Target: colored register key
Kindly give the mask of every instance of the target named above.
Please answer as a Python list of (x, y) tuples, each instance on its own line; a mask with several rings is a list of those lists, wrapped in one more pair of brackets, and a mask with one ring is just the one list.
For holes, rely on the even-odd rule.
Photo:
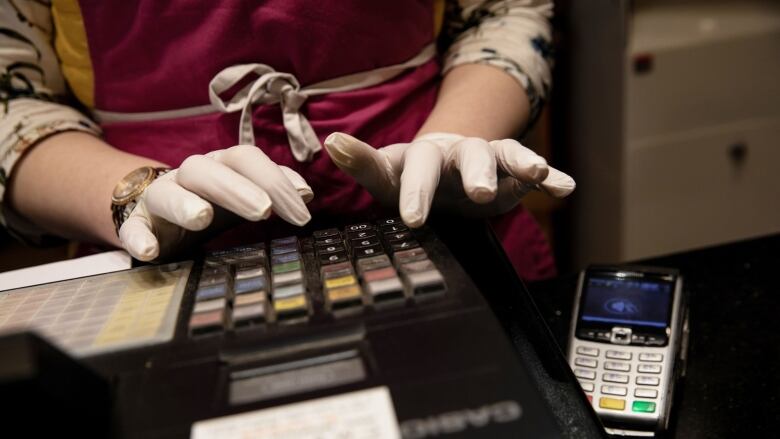
[(253, 304), (234, 307), (232, 316), (233, 320), (236, 325), (241, 325), (248, 324), (252, 322), (261, 322), (265, 320), (266, 302), (259, 302)]
[(283, 316), (303, 314), (307, 313), (307, 305), (305, 296), (301, 295), (274, 300), (274, 307), (276, 312), (279, 317)]
[(355, 284), (327, 290), (326, 295), (330, 306), (334, 308), (339, 308), (362, 304), (362, 292), (359, 286)]
[(355, 276), (351, 274), (336, 278), (324, 279), (324, 287), (327, 289), (331, 289), (345, 286), (354, 284), (357, 282)]

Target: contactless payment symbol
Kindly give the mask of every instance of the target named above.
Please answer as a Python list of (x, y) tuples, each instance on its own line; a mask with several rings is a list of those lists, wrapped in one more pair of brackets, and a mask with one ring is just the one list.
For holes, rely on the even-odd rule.
[(614, 314), (625, 315), (632, 315), (638, 313), (639, 309), (634, 303), (627, 299), (623, 298), (614, 298), (607, 301), (604, 305), (605, 310), (610, 313)]

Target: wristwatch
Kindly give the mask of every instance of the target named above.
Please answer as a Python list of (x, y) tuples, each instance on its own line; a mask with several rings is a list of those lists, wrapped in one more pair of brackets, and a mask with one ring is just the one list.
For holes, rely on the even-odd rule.
[(137, 203), (137, 199), (143, 192), (155, 179), (169, 171), (171, 168), (163, 167), (156, 167), (146, 166), (134, 170), (121, 179), (115, 187), (112, 194), (111, 203), (112, 217), (117, 235), (121, 226), (128, 217)]

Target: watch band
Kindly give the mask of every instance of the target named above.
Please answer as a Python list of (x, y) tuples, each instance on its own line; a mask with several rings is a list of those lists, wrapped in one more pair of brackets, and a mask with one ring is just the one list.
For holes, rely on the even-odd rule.
[[(165, 167), (142, 167), (131, 172), (118, 182), (113, 194), (111, 206), (112, 218), (117, 236), (122, 225), (129, 217), (133, 209), (136, 207), (138, 198), (153, 181), (171, 170), (171, 168)], [(143, 180), (128, 187), (128, 182), (132, 177), (137, 178), (137, 174), (145, 174)], [(117, 192), (120, 185), (125, 193), (123, 197), (117, 197)]]

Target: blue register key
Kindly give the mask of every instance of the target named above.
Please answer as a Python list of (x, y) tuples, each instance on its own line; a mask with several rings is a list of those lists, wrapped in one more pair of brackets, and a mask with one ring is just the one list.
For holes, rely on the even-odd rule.
[(234, 290), (236, 295), (259, 291), (265, 289), (267, 284), (265, 276), (256, 277), (241, 279), (235, 281)]
[(227, 294), (227, 286), (225, 283), (213, 284), (215, 285), (201, 286), (196, 292), (196, 300), (200, 301), (223, 297)]
[(272, 240), (271, 242), (271, 246), (273, 247), (277, 247), (293, 245), (297, 243), (297, 237), (295, 236), (291, 236), (289, 237), (281, 238)]
[(293, 253), (297, 254), (297, 249), (298, 249), (296, 245), (290, 245), (286, 246), (274, 247), (271, 248), (271, 252), (272, 256), (274, 256), (286, 254)]
[(300, 259), (299, 253), (295, 252), (288, 253), (272, 256), (272, 265), (278, 265), (290, 262), (297, 261)]

